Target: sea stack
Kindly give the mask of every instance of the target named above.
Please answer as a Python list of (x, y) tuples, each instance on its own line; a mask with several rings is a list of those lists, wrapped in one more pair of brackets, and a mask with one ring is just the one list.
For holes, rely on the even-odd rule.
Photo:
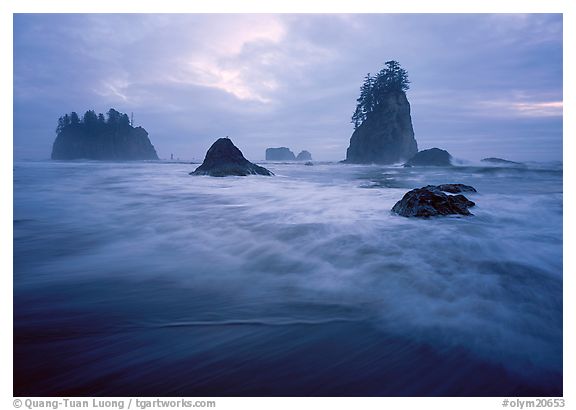
[(265, 168), (252, 163), (245, 158), (242, 153), (232, 142), (228, 137), (224, 138), (219, 138), (209, 149), (202, 164), (194, 171), (189, 175), (207, 175), (216, 177), (235, 176), (260, 175), (264, 175), (269, 176), (274, 174)]
[(85, 113), (82, 119), (74, 112), (65, 115), (59, 119), (56, 138), (53, 144), (51, 159), (56, 160), (72, 160), (79, 159), (102, 160), (159, 160), (154, 147), (149, 140), (147, 131), (141, 127), (134, 127), (127, 114), (123, 114), (111, 108), (107, 114), (107, 120), (102, 113), (97, 115), (94, 111), (90, 110)]

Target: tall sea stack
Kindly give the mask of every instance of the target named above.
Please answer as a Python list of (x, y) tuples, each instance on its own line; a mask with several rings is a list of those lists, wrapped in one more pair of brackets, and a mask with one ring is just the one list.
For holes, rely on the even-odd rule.
[(352, 118), (355, 128), (350, 140), (345, 162), (350, 163), (365, 163), (388, 164), (403, 162), (409, 159), (418, 152), (410, 115), (410, 106), (405, 92), (408, 88), (409, 83), (406, 71), (395, 61), (387, 61), (385, 67), (374, 77), (368, 74), (360, 90), (360, 95), (356, 109)]
[(415, 155), (418, 151), (411, 120), (410, 105), (403, 90), (388, 92), (378, 109), (368, 113), (365, 120), (355, 130), (350, 139), (350, 145), (347, 150), (346, 163), (364, 163), (391, 164), (405, 161)]

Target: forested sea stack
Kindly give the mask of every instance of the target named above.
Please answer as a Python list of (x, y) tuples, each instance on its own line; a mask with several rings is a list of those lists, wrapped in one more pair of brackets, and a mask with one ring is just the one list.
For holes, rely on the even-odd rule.
[(409, 89), (407, 72), (395, 61), (387, 61), (383, 69), (375, 76), (367, 75), (361, 88), (357, 106), (352, 118), (355, 129), (351, 137), (345, 163), (367, 163), (388, 164), (406, 161), (418, 152), (410, 115), (410, 106), (405, 92)]
[(54, 160), (90, 159), (95, 160), (159, 160), (154, 147), (149, 140), (147, 131), (141, 127), (133, 127), (127, 114), (123, 114), (111, 108), (107, 113), (107, 118), (90, 110), (85, 113), (81, 120), (75, 111), (59, 118), (57, 130), (57, 136), (54, 142), (51, 157)]

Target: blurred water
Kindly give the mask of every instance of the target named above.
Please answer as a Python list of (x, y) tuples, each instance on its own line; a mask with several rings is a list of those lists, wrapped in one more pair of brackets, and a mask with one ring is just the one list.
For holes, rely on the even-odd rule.
[[(276, 176), (214, 178), (188, 176), (197, 165), (169, 163), (15, 162), (14, 171), (14, 395), (256, 395), (474, 395), (562, 395), (562, 164), (531, 164), (526, 167), (405, 168), (332, 164), (265, 164)], [(466, 195), (477, 204), (473, 217), (445, 217), (426, 220), (406, 219), (389, 211), (408, 189), (439, 183), (473, 184), (479, 193)]]

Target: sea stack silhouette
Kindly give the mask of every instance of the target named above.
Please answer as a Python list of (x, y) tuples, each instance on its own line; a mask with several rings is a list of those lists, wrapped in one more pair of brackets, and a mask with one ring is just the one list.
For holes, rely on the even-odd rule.
[(405, 91), (409, 88), (407, 74), (396, 61), (387, 61), (385, 67), (374, 77), (368, 74), (361, 89), (357, 107), (352, 118), (355, 128), (350, 140), (350, 145), (347, 151), (345, 163), (364, 163), (389, 164), (403, 162), (415, 155), (418, 151), (411, 120), (410, 107)]
[(189, 175), (205, 175), (217, 177), (234, 176), (261, 175), (270, 176), (274, 174), (265, 168), (252, 163), (245, 158), (242, 153), (232, 142), (228, 137), (224, 138), (220, 138), (214, 142), (207, 152), (203, 163), (194, 171)]
[(87, 111), (81, 119), (75, 111), (59, 118), (57, 130), (57, 136), (53, 144), (51, 159), (56, 160), (72, 160), (79, 159), (102, 160), (158, 160), (158, 156), (149, 139), (147, 131), (141, 127), (133, 127), (132, 122), (126, 114), (110, 109), (105, 120), (104, 114), (97, 114), (92, 110)]
[(306, 150), (303, 150), (297, 155), (296, 160), (299, 161), (312, 161), (312, 156), (310, 152)]
[(279, 147), (277, 148), (267, 148), (265, 153), (265, 157), (267, 161), (295, 161), (296, 157), (290, 149), (286, 147)]

